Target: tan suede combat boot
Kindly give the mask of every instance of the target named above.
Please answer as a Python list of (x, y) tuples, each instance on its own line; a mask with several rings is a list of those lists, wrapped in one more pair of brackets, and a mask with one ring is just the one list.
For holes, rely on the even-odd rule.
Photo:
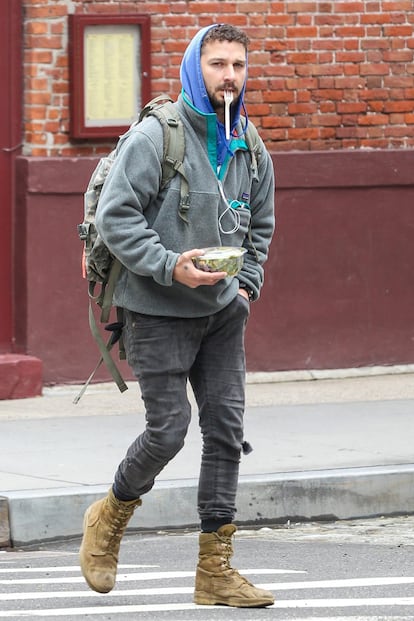
[(230, 566), (230, 559), (233, 554), (232, 537), (237, 529), (232, 523), (220, 527), (217, 532), (209, 533), (201, 533), (199, 537), (199, 560), (196, 573), (194, 603), (204, 605), (213, 605), (218, 604), (239, 607), (264, 607), (274, 604), (274, 598), (271, 592), (257, 588)]
[(83, 575), (90, 588), (101, 593), (106, 593), (112, 590), (115, 584), (119, 551), (121, 540), (127, 525), (136, 507), (141, 505), (142, 501), (139, 499), (126, 502), (118, 500), (110, 489), (108, 495), (103, 499), (95, 502), (86, 510), (84, 518), (84, 529), (82, 543), (80, 549), (80, 564)]

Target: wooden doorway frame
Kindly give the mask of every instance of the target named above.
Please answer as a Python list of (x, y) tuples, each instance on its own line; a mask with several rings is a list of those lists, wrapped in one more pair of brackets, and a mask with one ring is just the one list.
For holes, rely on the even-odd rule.
[(13, 351), (14, 341), (14, 304), (13, 243), (15, 191), (15, 160), (22, 148), (22, 132), (23, 82), (22, 60), (23, 38), (22, 34), (23, 24), (22, 0), (1, 0), (0, 5), (0, 181), (0, 280), (2, 291), (0, 298), (0, 354)]

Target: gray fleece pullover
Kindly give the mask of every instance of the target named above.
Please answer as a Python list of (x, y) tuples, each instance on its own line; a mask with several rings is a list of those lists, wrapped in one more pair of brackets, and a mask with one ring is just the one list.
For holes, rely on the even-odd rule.
[[(184, 165), (190, 189), (190, 204), (187, 223), (179, 216), (180, 188), (181, 179), (178, 173), (160, 193), (163, 138), (162, 128), (157, 118), (149, 117), (127, 133), (102, 191), (96, 215), (96, 227), (107, 246), (124, 266), (115, 292), (114, 303), (118, 306), (144, 314), (183, 317), (200, 317), (213, 314), (228, 305), (237, 294), (240, 282), (250, 286), (257, 300), (263, 281), (263, 268), (274, 229), (274, 177), (272, 161), (263, 144), (259, 161), (259, 181), (253, 180), (250, 155), (242, 141), (237, 140), (235, 154), (224, 163), (218, 176), (212, 165), (212, 148), (215, 144), (215, 115), (200, 113), (180, 96), (176, 104), (185, 127), (185, 150)], [(211, 246), (244, 246), (248, 251), (244, 256), (243, 271), (236, 277), (227, 277), (213, 286), (202, 286), (192, 289), (173, 280), (173, 271), (180, 253), (191, 249)], [(240, 225), (237, 231), (227, 235), (220, 230), (219, 219), (227, 207), (219, 188), (219, 175), (227, 201), (236, 200), (249, 205), (239, 208)], [(234, 220), (227, 211), (221, 222), (223, 231), (234, 229)], [(247, 236), (250, 221), (251, 237), (256, 253), (252, 248)]]

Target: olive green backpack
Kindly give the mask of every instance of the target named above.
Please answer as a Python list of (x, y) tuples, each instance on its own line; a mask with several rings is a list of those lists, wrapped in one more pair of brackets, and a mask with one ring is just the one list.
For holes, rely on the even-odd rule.
[[(100, 350), (101, 356), (96, 366), (74, 401), (78, 403), (100, 366), (104, 362), (121, 392), (125, 391), (127, 387), (110, 353), (114, 344), (119, 343), (119, 357), (124, 360), (125, 356), (122, 341), (122, 309), (117, 309), (117, 321), (106, 326), (105, 330), (111, 333), (107, 343), (103, 339), (94, 315), (94, 303), (100, 307), (100, 323), (104, 324), (108, 322), (111, 312), (114, 289), (122, 267), (120, 262), (111, 253), (97, 232), (95, 225), (96, 212), (103, 185), (117, 156), (119, 144), (124, 139), (123, 135), (114, 150), (106, 156), (101, 158), (92, 174), (84, 196), (84, 220), (78, 227), (78, 234), (83, 244), (82, 266), (83, 276), (88, 282), (89, 308), (89, 326)], [(186, 222), (189, 203), (189, 192), (183, 164), (185, 141), (183, 125), (172, 99), (164, 94), (152, 100), (143, 108), (137, 121), (131, 125), (131, 129), (148, 116), (155, 116), (161, 124), (163, 131), (162, 189), (178, 172), (181, 176), (181, 198), (179, 210), (180, 215)]]

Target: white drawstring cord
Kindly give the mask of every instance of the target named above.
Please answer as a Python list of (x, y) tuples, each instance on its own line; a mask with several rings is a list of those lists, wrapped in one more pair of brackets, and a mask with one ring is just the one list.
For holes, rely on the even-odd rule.
[[(232, 234), (238, 231), (240, 227), (240, 214), (237, 208), (233, 208), (232, 206), (235, 202), (239, 206), (239, 202), (234, 200), (229, 203), (224, 193), (224, 189), (220, 180), (218, 180), (219, 189), (221, 196), (223, 200), (227, 206), (223, 213), (220, 216), (218, 222), (220, 231), (224, 234)], [(222, 224), (222, 220), (228, 211), (234, 219), (234, 227), (230, 230), (224, 230)]]

